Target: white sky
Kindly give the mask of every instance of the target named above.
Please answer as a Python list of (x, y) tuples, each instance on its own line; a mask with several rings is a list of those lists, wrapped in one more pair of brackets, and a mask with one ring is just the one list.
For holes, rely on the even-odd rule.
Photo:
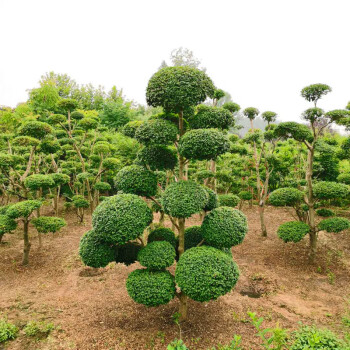
[(163, 59), (169, 60), (170, 51), (181, 46), (191, 49), (200, 60), (217, 87), (230, 92), (234, 101), (243, 107), (254, 106), (262, 111), (272, 110), (278, 113), (281, 120), (297, 120), (302, 111), (312, 106), (300, 97), (300, 88), (313, 83), (327, 83), (333, 88), (333, 92), (320, 101), (319, 106), (325, 109), (344, 108), (350, 97), (350, 0), (210, 0), (175, 0), (113, 0), (59, 0), (0, 0), (0, 105), (13, 106), (27, 99), (27, 89), (35, 87), (42, 74), (52, 70), (58, 73), (66, 73), (79, 83), (101, 84), (108, 89), (113, 85), (122, 88), (126, 97), (145, 104), (145, 90), (149, 78), (158, 68)]

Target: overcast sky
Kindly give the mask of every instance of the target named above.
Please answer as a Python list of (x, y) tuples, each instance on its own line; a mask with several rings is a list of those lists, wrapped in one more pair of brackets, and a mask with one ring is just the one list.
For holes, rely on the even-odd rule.
[(261, 111), (270, 110), (277, 112), (282, 120), (298, 120), (302, 111), (311, 106), (299, 96), (301, 88), (312, 83), (327, 83), (333, 88), (333, 92), (320, 101), (319, 106), (325, 109), (344, 108), (350, 98), (350, 0), (243, 0), (239, 1), (231, 0), (175, 0), (123, 0), (69, 0), (0, 0), (0, 105), (13, 106), (27, 99), (27, 89), (35, 87), (42, 74), (49, 71), (68, 74), (79, 83), (101, 84), (108, 89), (113, 85), (122, 88), (126, 97), (145, 104), (145, 91), (148, 80), (160, 65), (163, 59), (169, 60), (170, 51), (181, 46), (191, 49), (200, 60), (217, 87), (229, 92), (234, 100), (244, 108), (252, 105)]

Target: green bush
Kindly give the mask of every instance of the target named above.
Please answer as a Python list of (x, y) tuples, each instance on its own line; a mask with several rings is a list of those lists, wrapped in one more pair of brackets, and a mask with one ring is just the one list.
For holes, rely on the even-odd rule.
[(342, 174), (338, 175), (337, 180), (338, 182), (343, 183), (349, 185), (350, 185), (350, 173), (340, 173)]
[(98, 268), (107, 266), (110, 262), (115, 261), (116, 256), (116, 252), (115, 248), (108, 243), (104, 242), (102, 237), (93, 230), (90, 230), (81, 237), (79, 248), (79, 254), (84, 265), (91, 267)]
[(231, 112), (226, 109), (204, 105), (201, 105), (197, 107), (199, 111), (192, 117), (188, 119), (190, 125), (192, 129), (206, 129), (210, 128), (225, 129), (229, 129), (234, 123), (233, 116)]
[(289, 350), (304, 350), (308, 349), (317, 350), (345, 350), (346, 348), (344, 345), (343, 341), (336, 337), (331, 331), (324, 329), (319, 329), (314, 326), (303, 326), (293, 334), (293, 342)]
[(70, 177), (68, 175), (60, 173), (53, 173), (48, 175), (51, 177), (55, 184), (57, 186), (68, 183), (70, 181)]
[(17, 222), (8, 216), (6, 215), (0, 214), (0, 236), (1, 236), (14, 230), (17, 228)]
[(72, 201), (75, 207), (78, 208), (88, 208), (89, 206), (89, 201), (84, 198), (84, 196), (80, 195), (76, 195), (72, 197)]
[(169, 122), (163, 120), (157, 119), (149, 120), (145, 122), (136, 130), (135, 137), (141, 144), (148, 145), (168, 145), (176, 141), (178, 131), (176, 126)]
[(220, 206), (235, 207), (237, 206), (240, 200), (241, 199), (237, 196), (233, 194), (221, 194), (223, 195), (219, 195), (219, 200)]
[(118, 245), (116, 248), (116, 257), (115, 262), (124, 264), (128, 266), (136, 262), (138, 254), (141, 248), (141, 246), (134, 243), (127, 243), (123, 245)]
[(177, 263), (175, 275), (176, 282), (183, 292), (192, 299), (196, 301), (202, 302), (216, 299), (220, 296), (225, 294), (232, 290), (238, 280), (239, 272), (237, 267), (232, 258), (220, 250), (207, 246), (201, 246), (192, 248), (184, 252)]
[(177, 163), (177, 157), (176, 150), (162, 145), (152, 145), (143, 148), (138, 152), (136, 161), (138, 165), (139, 164), (144, 166), (148, 165), (151, 170), (170, 170), (174, 169)]
[(241, 200), (251, 200), (253, 197), (252, 193), (249, 191), (240, 191), (238, 195)]
[(318, 199), (330, 199), (345, 198), (349, 193), (349, 187), (345, 184), (327, 181), (320, 181), (313, 185), (313, 192), (314, 196)]
[(144, 122), (139, 120), (134, 120), (136, 121), (131, 121), (125, 124), (122, 130), (122, 133), (126, 136), (133, 138), (135, 137), (135, 134), (137, 130)]
[(40, 208), (41, 204), (42, 205), (41, 201), (35, 200), (28, 200), (26, 201), (18, 202), (14, 204), (9, 207), (6, 213), (6, 215), (13, 219), (22, 218), (27, 218), (31, 215), (34, 210)]
[(66, 226), (66, 221), (62, 218), (57, 217), (53, 217), (41, 216), (42, 217), (32, 219), (32, 223), (39, 233), (50, 233), (48, 232), (54, 233), (58, 232), (62, 227)]
[(164, 241), (155, 241), (148, 244), (139, 251), (137, 259), (142, 266), (146, 267), (151, 270), (161, 270), (171, 266), (174, 262), (176, 254), (174, 247), (168, 242)]
[(283, 137), (287, 138), (290, 137), (300, 142), (306, 141), (311, 142), (313, 141), (313, 135), (311, 131), (308, 127), (307, 125), (301, 124), (294, 122), (283, 122), (279, 124), (278, 124), (274, 131), (275, 131), (276, 138), (277, 137)]
[(330, 210), (331, 209), (322, 208), (317, 210), (316, 211), (317, 215), (323, 217), (330, 217), (335, 216), (335, 215), (334, 211)]
[(135, 165), (125, 167), (117, 173), (115, 180), (115, 185), (118, 190), (127, 193), (135, 194), (141, 196), (148, 196), (148, 197), (156, 195), (157, 191), (157, 176), (152, 172), (141, 166)]
[(202, 187), (206, 190), (206, 191), (208, 195), (208, 201), (206, 205), (203, 209), (207, 212), (212, 210), (218, 207), (219, 205), (219, 199), (217, 193), (215, 192), (211, 189), (205, 186)]
[(0, 319), (0, 343), (10, 340), (12, 340), (16, 338), (18, 332), (18, 328), (13, 324), (9, 322), (5, 319)]
[(31, 321), (26, 324), (26, 325), (23, 330), (27, 337), (28, 336), (32, 337), (39, 336), (47, 336), (51, 331), (55, 329), (55, 327), (53, 323), (48, 323), (43, 321), (37, 322), (39, 321)]
[(18, 133), (19, 135), (24, 136), (32, 137), (40, 140), (42, 139), (48, 134), (52, 133), (52, 127), (48, 124), (43, 122), (37, 121), (29, 121), (19, 128)]
[(292, 242), (296, 243), (302, 240), (306, 234), (308, 234), (310, 230), (310, 228), (306, 223), (299, 221), (291, 221), (283, 224), (279, 226), (277, 233), (278, 237), (282, 239), (285, 242)]
[(48, 138), (44, 138), (40, 144), (40, 150), (42, 153), (49, 154), (53, 154), (59, 151), (61, 146), (60, 146), (59, 142), (55, 139)]
[(151, 209), (147, 205), (140, 197), (132, 194), (120, 194), (115, 196), (110, 197), (97, 206), (92, 216), (92, 221), (93, 227), (98, 234), (105, 238), (105, 240), (117, 244), (124, 244), (131, 240), (135, 239), (141, 235), (146, 227), (152, 222), (153, 216)]
[(118, 169), (119, 166), (120, 168), (120, 160), (116, 158), (109, 157), (109, 158), (104, 159), (102, 163), (103, 168), (104, 168), (108, 170), (114, 170)]
[(207, 244), (220, 248), (224, 247), (229, 248), (242, 243), (248, 229), (247, 220), (245, 216), (241, 211), (228, 207), (220, 207), (211, 211), (203, 220), (202, 227), (203, 236)]
[(184, 238), (185, 236), (185, 250), (198, 246), (198, 244), (202, 242), (204, 238), (203, 239), (203, 234), (201, 226), (193, 226), (185, 229)]
[(150, 243), (156, 241), (166, 241), (168, 242), (175, 248), (177, 244), (177, 240), (175, 236), (175, 234), (171, 229), (164, 227), (160, 227), (153, 230), (152, 230), (148, 236), (148, 243)]
[(47, 188), (52, 187), (56, 184), (50, 175), (35, 174), (29, 176), (25, 178), (24, 183), (25, 186), (31, 190), (36, 191), (40, 189), (40, 188), (44, 189)]
[(91, 118), (85, 117), (79, 121), (79, 127), (83, 129), (85, 131), (96, 129), (98, 125), (98, 120)]
[(135, 302), (151, 307), (166, 304), (175, 297), (175, 286), (174, 277), (167, 271), (151, 271), (147, 269), (138, 269), (129, 274), (126, 284), (127, 291), (129, 295)]
[(78, 111), (75, 111), (71, 112), (71, 116), (70, 114), (71, 119), (76, 120), (80, 120), (84, 118), (85, 117), (84, 114)]
[(304, 194), (299, 190), (295, 188), (281, 188), (272, 192), (269, 196), (268, 200), (271, 205), (276, 206), (293, 206), (302, 201)]
[(350, 228), (350, 222), (348, 219), (340, 217), (335, 217), (333, 218), (325, 219), (321, 221), (318, 225), (318, 229), (323, 230), (332, 233), (338, 233), (347, 229)]
[(227, 138), (222, 132), (215, 129), (196, 129), (188, 132), (181, 137), (179, 143), (179, 153), (184, 157), (188, 159), (201, 160), (214, 160), (220, 155), (230, 150), (230, 144)]
[(168, 186), (164, 192), (162, 199), (162, 202), (165, 213), (178, 218), (189, 218), (192, 214), (200, 212), (204, 208), (208, 202), (208, 195), (205, 189), (201, 186), (192, 181), (178, 181), (180, 182), (175, 182)]
[(111, 185), (109, 183), (100, 181), (94, 184), (94, 189), (97, 190), (102, 191), (106, 191), (111, 190)]

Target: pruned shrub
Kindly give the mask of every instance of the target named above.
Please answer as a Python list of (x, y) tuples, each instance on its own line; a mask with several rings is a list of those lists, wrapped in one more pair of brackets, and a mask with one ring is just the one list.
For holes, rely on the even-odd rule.
[(314, 196), (318, 199), (328, 199), (345, 198), (349, 193), (349, 187), (345, 184), (327, 181), (321, 181), (314, 184), (313, 188), (313, 192)]
[(192, 226), (187, 228), (186, 227), (184, 235), (185, 237), (185, 250), (198, 246), (204, 239), (202, 230), (201, 226)]
[(148, 236), (148, 243), (154, 242), (157, 241), (165, 241), (169, 242), (175, 249), (177, 242), (177, 238), (176, 240), (175, 234), (171, 229), (164, 227), (160, 227), (153, 230), (152, 230)]
[(174, 169), (177, 164), (177, 159), (176, 150), (166, 146), (162, 145), (151, 145), (141, 149), (137, 155), (136, 163), (144, 166), (148, 165), (151, 170), (168, 170)]
[(57, 232), (67, 224), (65, 220), (62, 218), (56, 217), (52, 217), (43, 216), (36, 218), (32, 219), (32, 223), (39, 233), (55, 233)]
[(330, 217), (335, 216), (335, 214), (333, 210), (324, 208), (322, 208), (317, 210), (316, 211), (317, 215), (323, 217)]
[(268, 200), (271, 205), (276, 206), (294, 206), (301, 201), (302, 201), (304, 194), (299, 190), (295, 188), (281, 188), (274, 191), (269, 195), (269, 199)]
[(283, 224), (279, 226), (277, 233), (278, 237), (282, 239), (285, 242), (292, 242), (296, 243), (302, 240), (306, 234), (308, 234), (310, 230), (310, 228), (306, 223), (299, 221), (291, 221)]
[(148, 244), (139, 251), (137, 260), (139, 261), (142, 266), (146, 267), (151, 270), (161, 270), (171, 266), (174, 262), (176, 254), (174, 247), (170, 243), (166, 241), (155, 241)]
[(223, 194), (219, 195), (219, 200), (220, 206), (235, 207), (237, 206), (240, 200), (241, 199), (237, 196), (233, 194)]
[(345, 230), (350, 228), (350, 222), (348, 219), (340, 217), (335, 217), (333, 218), (326, 219), (322, 220), (318, 225), (318, 229), (326, 231), (332, 233), (338, 233)]

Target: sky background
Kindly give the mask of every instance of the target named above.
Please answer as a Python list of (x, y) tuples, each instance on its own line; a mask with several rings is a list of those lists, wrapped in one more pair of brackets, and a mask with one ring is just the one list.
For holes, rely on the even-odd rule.
[(200, 60), (217, 87), (229, 92), (233, 100), (243, 107), (254, 106), (261, 111), (270, 110), (277, 112), (280, 120), (298, 120), (301, 112), (312, 105), (300, 97), (300, 88), (313, 83), (327, 83), (334, 91), (319, 102), (319, 106), (327, 110), (345, 107), (350, 98), (350, 0), (344, 0), (243, 0), (239, 1), (231, 0), (175, 0), (127, 0), (121, 1), (57, 0), (0, 0), (0, 105), (13, 106), (28, 99), (27, 89), (36, 87), (41, 76), (46, 72), (66, 73), (80, 84), (102, 85), (108, 90), (114, 85), (123, 89), (125, 97), (145, 104), (145, 90), (149, 79), (164, 60), (168, 61), (172, 50), (181, 46), (191, 49)]

